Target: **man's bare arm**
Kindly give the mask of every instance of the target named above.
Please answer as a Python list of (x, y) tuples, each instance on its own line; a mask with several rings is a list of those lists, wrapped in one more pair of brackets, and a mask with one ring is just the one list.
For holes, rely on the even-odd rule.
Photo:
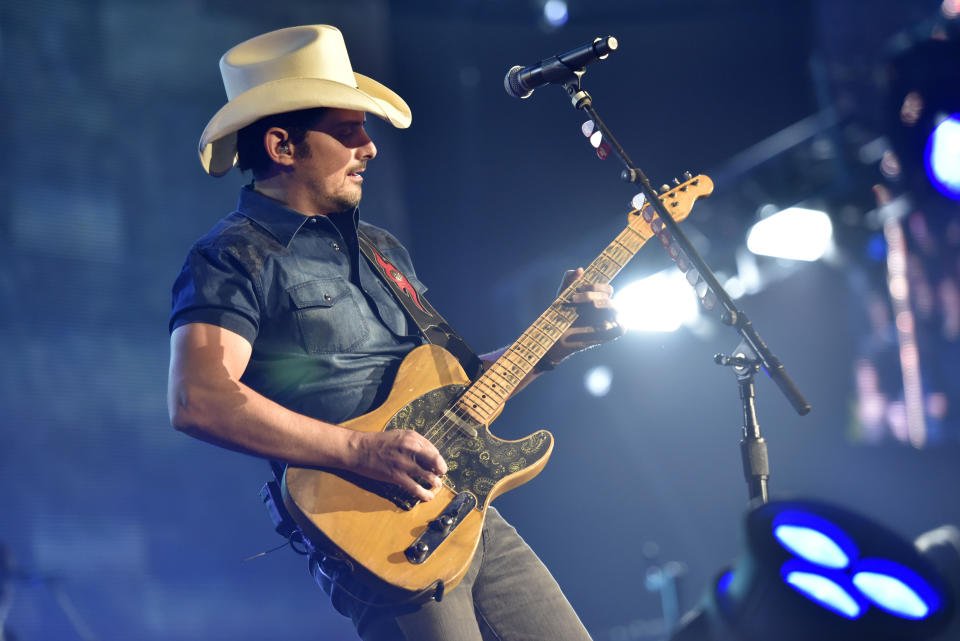
[(300, 466), (334, 467), (394, 483), (421, 500), (429, 500), (434, 495), (415, 480), (422, 479), (436, 488), (440, 487), (440, 476), (446, 472), (446, 465), (435, 446), (419, 434), (410, 430), (364, 433), (310, 418), (291, 411), (259, 394), (239, 381), (253, 352), (250, 343), (238, 334), (214, 325), (192, 323), (176, 328), (171, 337), (171, 356), (168, 387), (168, 407), (172, 425), (177, 429), (197, 438), (231, 449)]

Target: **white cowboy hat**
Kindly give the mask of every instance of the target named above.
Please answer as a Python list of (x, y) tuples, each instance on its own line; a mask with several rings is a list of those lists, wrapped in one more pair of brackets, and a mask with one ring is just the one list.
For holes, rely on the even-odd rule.
[(337, 28), (326, 25), (310, 25), (283, 29), (267, 33), (248, 40), (227, 51), (219, 62), (228, 101), (211, 119), (204, 130), (199, 143), (199, 156), (205, 171), (217, 177), (227, 173), (236, 162), (237, 144), (237, 131), (267, 115), (319, 107), (331, 107), (369, 112), (383, 118), (398, 128), (407, 128), (411, 122), (411, 112), (405, 101), (388, 88), (365, 76), (353, 72), (342, 35)]

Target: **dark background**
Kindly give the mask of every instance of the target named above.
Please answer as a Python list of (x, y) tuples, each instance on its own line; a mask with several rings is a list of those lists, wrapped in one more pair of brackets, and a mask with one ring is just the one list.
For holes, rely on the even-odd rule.
[[(814, 407), (800, 418), (765, 376), (757, 380), (759, 416), (771, 452), (773, 496), (818, 498), (859, 511), (909, 538), (943, 523), (960, 521), (958, 439), (918, 450), (889, 439), (867, 446), (857, 439), (852, 372), (864, 326), (863, 301), (850, 276), (881, 269), (865, 257), (879, 163), (856, 150), (883, 135), (884, 105), (877, 70), (895, 38), (922, 35), (941, 8), (935, 0), (622, 0), (570, 1), (570, 21), (560, 29), (544, 28), (536, 2), (499, 0), (306, 2), (48, 0), (0, 4), (0, 92), (4, 187), (0, 192), (0, 425), (0, 535), (24, 569), (53, 577), (19, 584), (8, 623), (24, 640), (77, 638), (76, 625), (96, 639), (349, 639), (352, 630), (308, 578), (305, 561), (286, 549), (245, 563), (241, 559), (279, 544), (256, 493), (270, 472), (265, 463), (191, 440), (169, 428), (165, 402), (170, 287), (191, 242), (232, 209), (244, 177), (236, 171), (218, 180), (204, 174), (194, 154), (202, 128), (225, 100), (216, 61), (233, 44), (275, 28), (312, 23), (336, 24), (344, 33), (355, 70), (380, 80), (409, 101), (414, 117), (411, 129), (398, 132), (373, 118), (368, 128), (380, 151), (366, 175), (363, 217), (393, 230), (409, 246), (432, 301), (473, 347), (484, 351), (510, 342), (549, 304), (564, 269), (587, 264), (624, 225), (632, 188), (620, 182), (615, 159), (599, 162), (579, 131), (582, 120), (559, 89), (546, 86), (521, 103), (502, 91), (503, 73), (611, 33), (621, 48), (584, 77), (599, 112), (656, 186), (687, 170), (713, 176), (716, 194), (697, 204), (685, 226), (713, 267), (729, 276), (759, 206), (819, 202), (833, 215), (839, 245), (830, 260), (806, 264), (764, 263), (764, 287), (738, 301)], [(693, 606), (708, 580), (735, 557), (746, 496), (737, 446), (742, 420), (735, 377), (712, 363), (713, 353), (732, 351), (739, 339), (710, 314), (672, 334), (638, 334), (578, 356), (513, 400), (492, 430), (508, 439), (548, 426), (559, 442), (549, 465), (535, 481), (498, 499), (498, 507), (544, 559), (597, 640), (659, 639), (662, 623), (659, 597), (643, 584), (648, 568), (677, 560), (687, 569), (680, 581), (681, 609)], [(651, 245), (620, 277), (620, 285), (671, 265), (661, 250)], [(583, 374), (598, 364), (613, 370), (611, 393), (598, 399), (584, 391)], [(957, 216), (956, 205), (937, 204), (932, 215)]]

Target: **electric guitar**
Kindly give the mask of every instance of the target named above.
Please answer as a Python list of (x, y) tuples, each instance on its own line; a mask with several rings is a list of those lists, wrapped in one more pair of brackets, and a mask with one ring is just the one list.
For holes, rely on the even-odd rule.
[[(543, 429), (517, 441), (502, 440), (491, 434), (487, 426), (500, 414), (507, 399), (579, 315), (570, 301), (577, 288), (586, 283), (608, 283), (656, 232), (666, 241), (654, 209), (649, 204), (628, 213), (628, 226), (511, 346), (472, 383), (456, 358), (443, 348), (429, 344), (417, 347), (404, 358), (386, 402), (373, 411), (342, 424), (348, 428), (369, 432), (400, 429), (414, 429), (435, 444), (449, 467), (441, 487), (430, 502), (419, 502), (395, 485), (332, 468), (287, 468), (282, 487), (284, 503), (306, 537), (326, 554), (347, 564), (357, 576), (396, 594), (441, 598), (444, 590), (454, 587), (468, 570), (478, 544), (486, 508), (495, 497), (532, 479), (543, 469), (553, 449), (553, 436)], [(685, 220), (697, 199), (711, 195), (714, 185), (708, 176), (689, 177), (658, 196), (676, 221)]]

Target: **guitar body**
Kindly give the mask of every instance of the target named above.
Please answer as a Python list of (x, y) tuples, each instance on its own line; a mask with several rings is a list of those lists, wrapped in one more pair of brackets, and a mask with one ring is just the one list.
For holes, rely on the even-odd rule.
[[(456, 358), (436, 345), (422, 345), (411, 352), (402, 363), (387, 400), (375, 410), (342, 425), (365, 433), (390, 429), (413, 429), (425, 435), (438, 446), (449, 468), (442, 488), (426, 503), (412, 501), (395, 486), (334, 469), (288, 468), (283, 483), (285, 505), (306, 535), (322, 551), (360, 566), (379, 581), (411, 593), (423, 592), (441, 580), (444, 589), (451, 589), (466, 573), (478, 545), (486, 509), (493, 498), (532, 479), (543, 469), (553, 449), (553, 435), (541, 430), (519, 441), (506, 441), (493, 436), (483, 424), (469, 420), (465, 430), (445, 418), (470, 382)], [(406, 552), (428, 529), (458, 496), (475, 501), (462, 511), (462, 517), (424, 561), (411, 561)]]

